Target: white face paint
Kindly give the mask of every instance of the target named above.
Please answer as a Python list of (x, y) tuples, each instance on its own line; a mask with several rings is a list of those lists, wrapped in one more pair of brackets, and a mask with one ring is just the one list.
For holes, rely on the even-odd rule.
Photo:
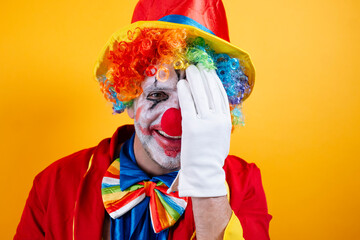
[[(161, 126), (161, 122), (164, 112), (171, 108), (179, 109), (179, 104), (177, 90), (177, 85), (180, 75), (180, 70), (175, 71), (172, 67), (168, 67), (169, 71), (169, 78), (164, 82), (157, 80), (155, 76), (151, 77), (146, 77), (142, 84), (143, 93), (139, 97), (134, 100), (133, 111), (134, 109), (134, 123), (136, 134), (148, 156), (154, 161), (159, 164), (162, 168), (170, 170), (180, 168), (181, 136), (170, 136), (164, 132)], [(181, 75), (184, 75), (184, 71), (181, 71)]]

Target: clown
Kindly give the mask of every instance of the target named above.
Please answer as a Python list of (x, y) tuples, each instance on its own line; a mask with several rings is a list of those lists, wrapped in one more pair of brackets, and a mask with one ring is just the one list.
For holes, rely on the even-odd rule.
[(36, 177), (14, 239), (109, 239), (113, 240), (138, 239), (269, 239), (268, 226), (271, 217), (268, 213), (259, 170), (256, 166), (234, 156), (228, 156), (231, 130), (237, 125), (243, 124), (241, 109), (242, 103), (251, 93), (254, 83), (254, 69), (247, 53), (229, 43), (225, 12), (221, 1), (180, 1), (140, 0), (135, 9), (131, 25), (116, 32), (106, 44), (95, 66), (95, 76), (106, 99), (112, 103), (114, 113), (122, 113), (125, 109), (134, 122), (134, 126), (124, 126), (119, 128), (111, 139), (105, 139), (98, 146), (78, 152), (54, 163)]

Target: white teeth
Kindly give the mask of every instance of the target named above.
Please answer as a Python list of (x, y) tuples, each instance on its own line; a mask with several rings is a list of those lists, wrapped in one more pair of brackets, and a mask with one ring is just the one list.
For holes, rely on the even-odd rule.
[(181, 136), (171, 136), (160, 130), (156, 130), (160, 133), (159, 134), (164, 136), (168, 138), (177, 139), (181, 139)]

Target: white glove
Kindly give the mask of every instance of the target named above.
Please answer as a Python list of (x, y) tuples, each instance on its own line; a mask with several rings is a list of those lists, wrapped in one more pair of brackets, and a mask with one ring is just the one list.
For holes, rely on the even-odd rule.
[(186, 70), (186, 76), (187, 80), (180, 80), (177, 85), (182, 117), (181, 163), (181, 168), (177, 177), (168, 192), (178, 189), (179, 196), (202, 197), (210, 197), (223, 196), (227, 194), (225, 182), (225, 173), (223, 169), (224, 161), (229, 152), (231, 129), (232, 128), (228, 98), (221, 82), (214, 70), (209, 71), (199, 64), (198, 67), (191, 65)]

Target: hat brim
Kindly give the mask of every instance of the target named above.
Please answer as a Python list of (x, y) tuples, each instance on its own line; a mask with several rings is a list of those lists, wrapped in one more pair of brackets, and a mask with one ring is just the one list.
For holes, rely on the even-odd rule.
[(95, 64), (94, 73), (95, 77), (98, 81), (102, 79), (106, 74), (110, 63), (107, 57), (109, 52), (113, 50), (117, 42), (125, 41), (128, 42), (128, 31), (133, 31), (137, 28), (156, 28), (169, 29), (182, 28), (187, 29), (189, 36), (195, 36), (204, 38), (207, 44), (217, 53), (223, 53), (227, 54), (232, 57), (238, 58), (243, 69), (244, 74), (248, 77), (248, 82), (251, 89), (248, 94), (243, 97), (243, 102), (250, 95), (254, 86), (255, 78), (255, 71), (252, 63), (249, 56), (246, 52), (232, 44), (214, 35), (189, 25), (166, 22), (158, 21), (138, 21), (127, 26), (119, 30), (113, 34), (104, 47), (101, 52)]

